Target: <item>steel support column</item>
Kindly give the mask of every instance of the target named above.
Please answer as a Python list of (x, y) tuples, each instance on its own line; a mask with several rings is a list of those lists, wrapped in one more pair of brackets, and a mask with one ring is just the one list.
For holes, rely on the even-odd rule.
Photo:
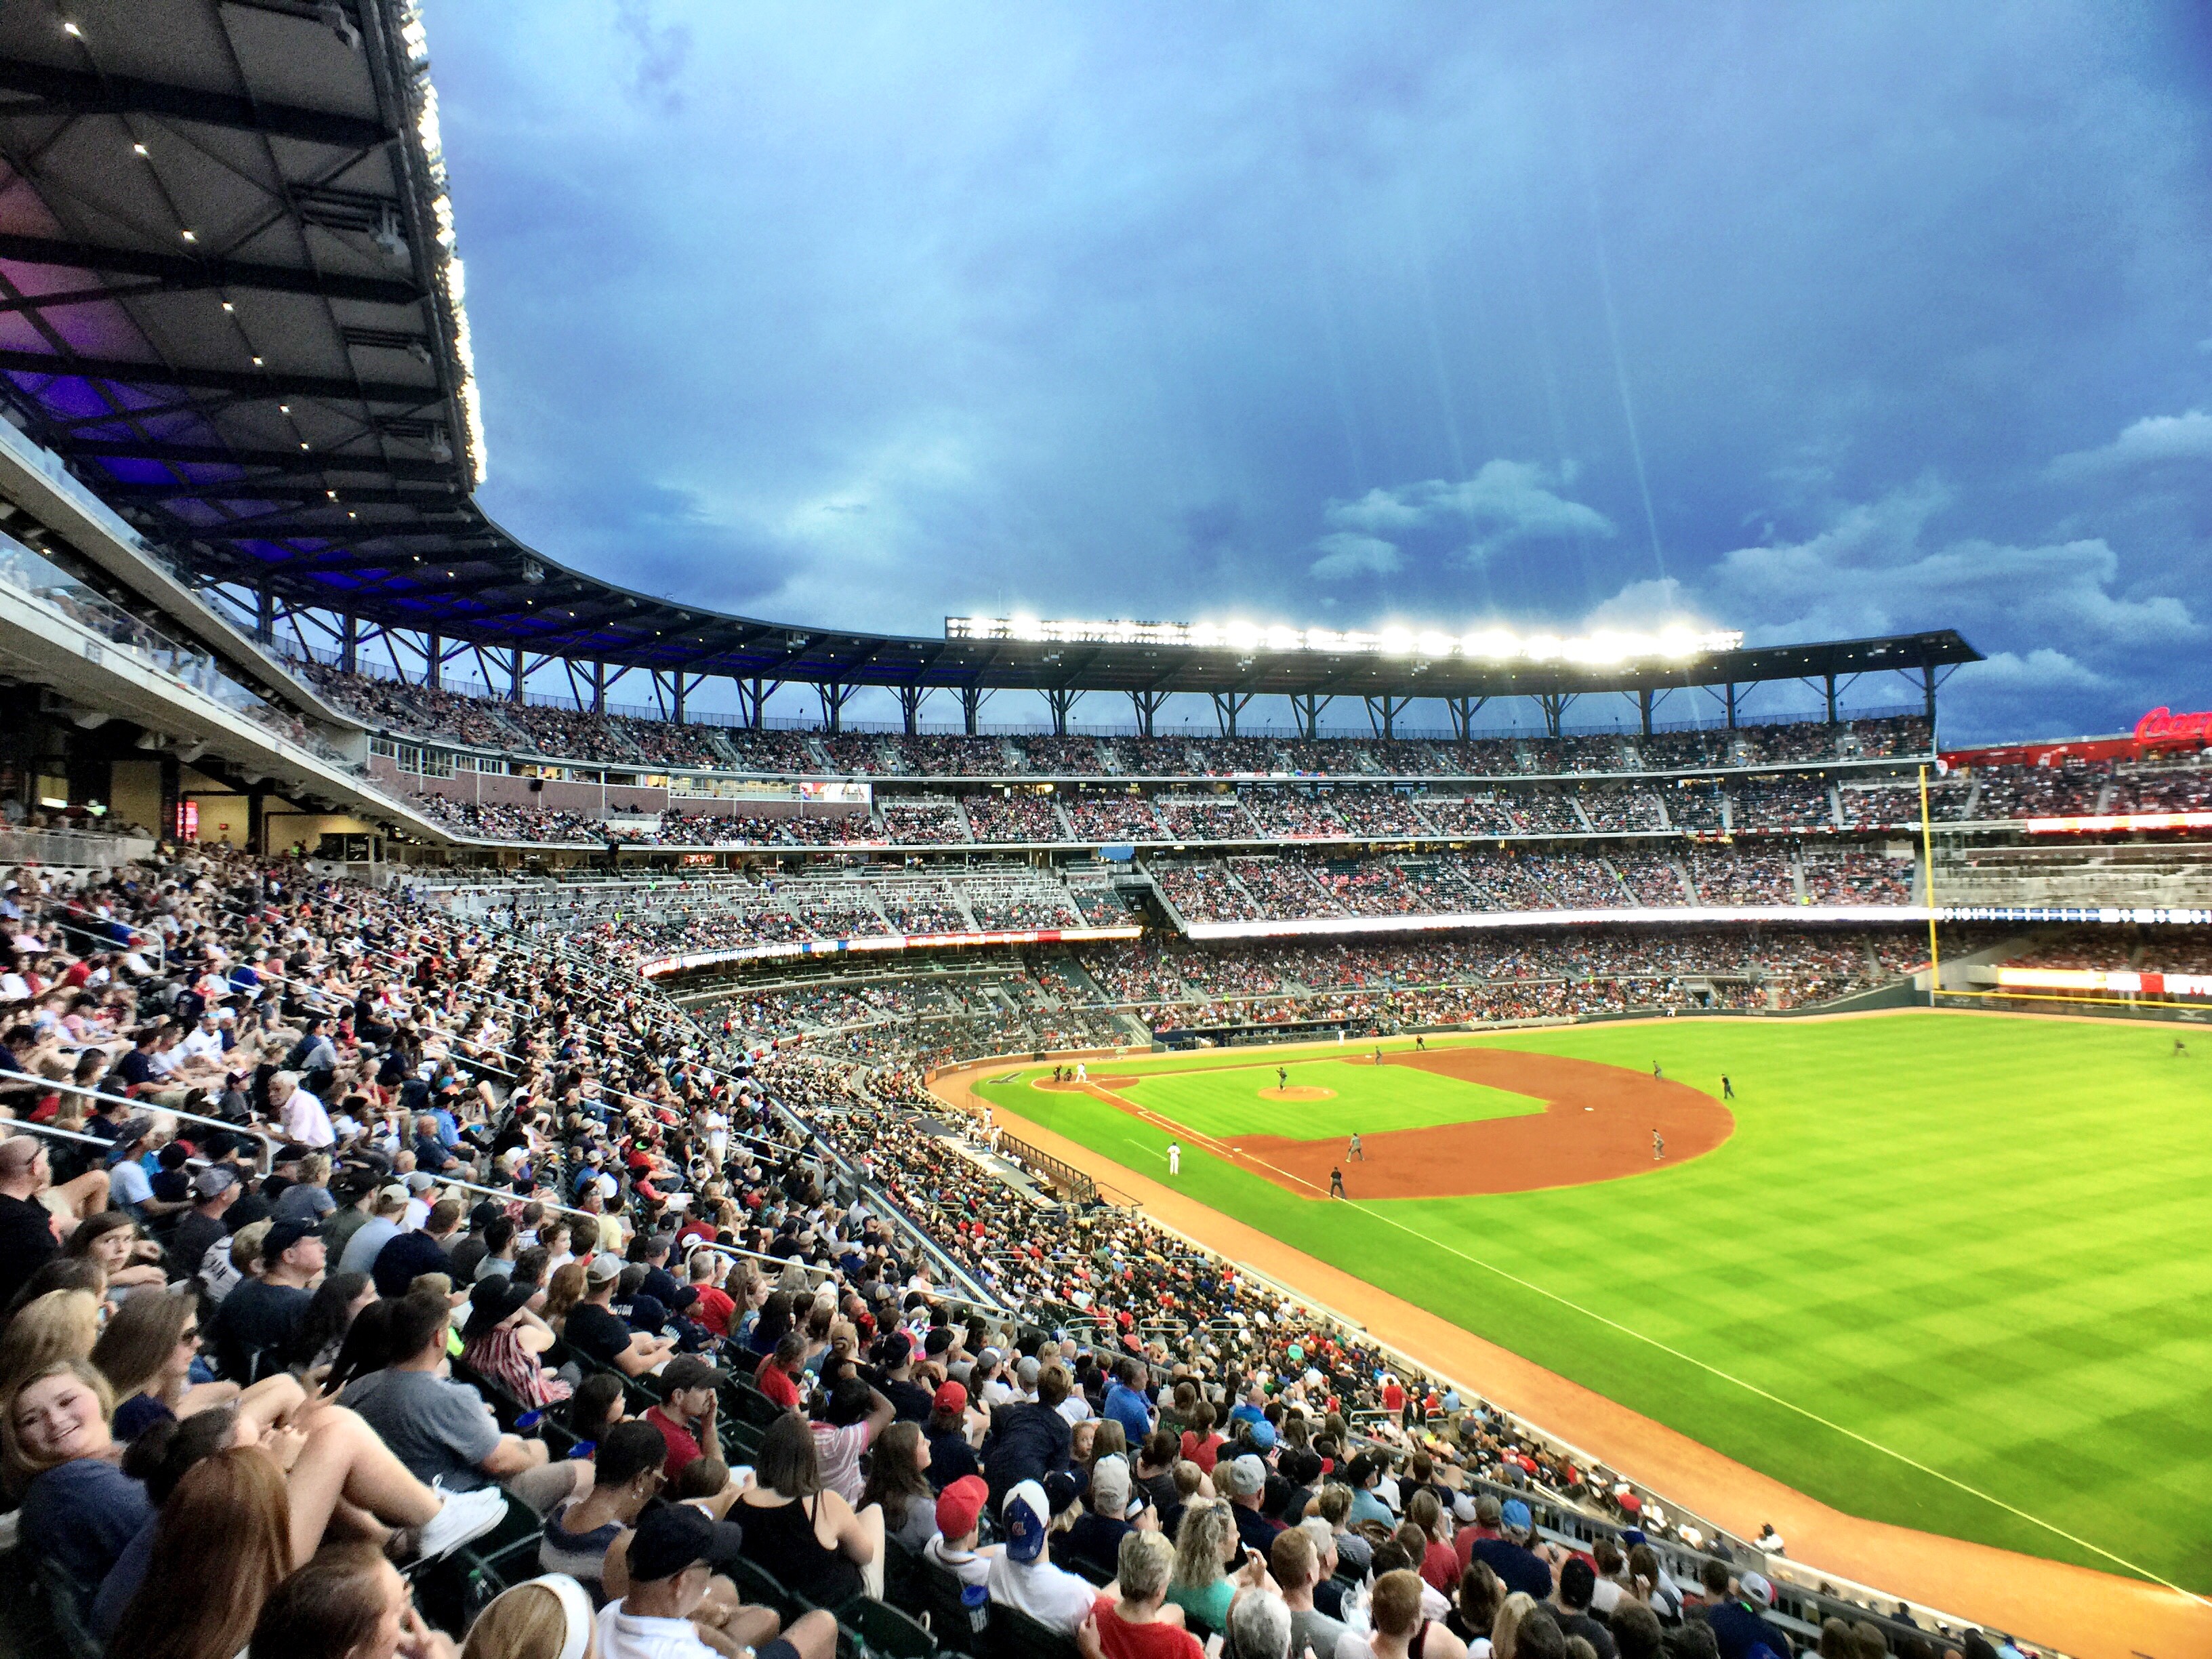
[(817, 686), (823, 708), (824, 726), (830, 733), (842, 732), (842, 711), (859, 688), (839, 682), (825, 681)]
[(930, 688), (918, 685), (903, 685), (894, 688), (901, 710), (903, 732), (909, 737), (918, 735), (918, 719), (920, 708), (929, 694)]
[(1647, 739), (1654, 735), (1653, 713), (1656, 695), (1650, 689), (1645, 687), (1636, 693), (1638, 709), (1640, 734)]
[(1164, 702), (1167, 693), (1151, 690), (1132, 690), (1129, 693), (1134, 709), (1139, 734), (1148, 738), (1155, 735), (1155, 715)]
[(1832, 728), (1838, 724), (1837, 677), (1832, 672), (1824, 676), (1825, 697), (1827, 725)]
[(1237, 719), (1242, 708), (1250, 702), (1255, 693), (1215, 692), (1211, 694), (1221, 736), (1232, 738), (1237, 736)]
[(1318, 720), (1320, 714), (1335, 699), (1332, 696), (1308, 693), (1290, 695), (1296, 725), (1303, 736), (1310, 741), (1319, 738)]
[(1386, 739), (1395, 738), (1395, 720), (1410, 704), (1412, 698), (1386, 693), (1380, 696), (1368, 696), (1364, 698), (1372, 728), (1377, 736)]
[(434, 630), (424, 635), (425, 666), (424, 672), (424, 684), (434, 690), (441, 688), (444, 658), (442, 637)]
[(979, 717), (981, 706), (991, 692), (974, 684), (960, 688), (959, 693), (963, 713), (963, 729), (966, 735), (971, 737), (979, 736)]
[(1082, 690), (1066, 686), (1043, 688), (1043, 693), (1051, 713), (1054, 734), (1065, 737), (1067, 733), (1069, 715), (1074, 705), (1084, 694)]
[(1738, 729), (1738, 688), (1736, 683), (1729, 682), (1724, 686), (1724, 696), (1727, 729), (1733, 731)]
[(350, 675), (358, 672), (359, 619), (353, 611), (342, 612), (339, 645), (340, 669)]
[(1455, 739), (1462, 742), (1470, 741), (1473, 717), (1489, 700), (1487, 696), (1462, 696), (1445, 699)]

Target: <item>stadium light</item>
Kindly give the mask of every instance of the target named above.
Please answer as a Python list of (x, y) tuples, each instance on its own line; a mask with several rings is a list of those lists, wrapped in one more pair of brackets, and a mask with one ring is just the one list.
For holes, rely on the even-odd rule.
[(1186, 623), (1121, 620), (1091, 621), (1047, 620), (1020, 614), (1007, 617), (946, 617), (944, 623), (947, 640), (1008, 640), (1033, 642), (1131, 644), (1230, 649), (1241, 653), (1304, 651), (1495, 661), (1564, 662), (1601, 666), (1655, 658), (1680, 659), (1740, 647), (1742, 633), (1673, 623), (1652, 632), (1604, 629), (1573, 638), (1547, 633), (1522, 635), (1495, 626), (1461, 635), (1394, 626), (1370, 632), (1267, 626), (1243, 622)]

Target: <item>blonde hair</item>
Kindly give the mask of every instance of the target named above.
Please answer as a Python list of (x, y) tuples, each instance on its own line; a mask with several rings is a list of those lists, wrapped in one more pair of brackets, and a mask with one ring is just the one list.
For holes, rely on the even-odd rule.
[(1218, 1499), (1210, 1501), (1194, 1501), (1187, 1505), (1177, 1533), (1171, 1584), (1177, 1589), (1203, 1591), (1225, 1575), (1224, 1542), (1237, 1532), (1231, 1507)]
[(1525, 1618), (1537, 1608), (1537, 1602), (1527, 1592), (1515, 1591), (1505, 1598), (1496, 1616), (1491, 1634), (1493, 1646), (1493, 1659), (1515, 1659), (1520, 1626)]
[(88, 1360), (99, 1335), (97, 1298), (85, 1290), (64, 1289), (46, 1292), (26, 1304), (0, 1334), (0, 1390), (12, 1395), (17, 1379), (27, 1379), (58, 1362)]
[(568, 1613), (559, 1595), (547, 1584), (531, 1581), (506, 1589), (489, 1604), (469, 1629), (462, 1650), (462, 1659), (560, 1659), (569, 1634)]
[(249, 1277), (253, 1276), (260, 1264), (264, 1240), (274, 1224), (273, 1218), (256, 1221), (237, 1231), (232, 1237), (230, 1252), (232, 1265), (240, 1273)]

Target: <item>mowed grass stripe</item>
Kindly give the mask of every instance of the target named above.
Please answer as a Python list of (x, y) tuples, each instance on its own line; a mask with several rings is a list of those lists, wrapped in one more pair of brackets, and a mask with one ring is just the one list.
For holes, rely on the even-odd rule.
[[(1707, 1158), (1601, 1187), (1376, 1206), (1408, 1226), (1590, 1310), (1582, 1316), (1433, 1250), (1352, 1207), (1303, 1200), (1187, 1146), (1182, 1190), (1852, 1512), (2109, 1568), (2106, 1550), (2194, 1590), (2212, 1588), (2212, 1522), (2198, 1513), (2212, 1462), (2212, 1056), (2174, 1060), (2160, 1029), (1906, 1015), (1853, 1022), (1716, 1021), (1504, 1034), (1492, 1045), (1576, 1055), (1717, 1090), (1723, 1070), (1736, 1083), (1738, 1133)], [(1025, 1091), (1006, 1103), (1125, 1161), (1128, 1115), (1098, 1103)], [(1598, 1322), (1607, 1318), (1838, 1425), (1832, 1432)], [(1990, 1495), (1979, 1500), (1851, 1440), (1859, 1434)], [(2054, 1520), (2086, 1542), (2072, 1546), (1996, 1505)]]

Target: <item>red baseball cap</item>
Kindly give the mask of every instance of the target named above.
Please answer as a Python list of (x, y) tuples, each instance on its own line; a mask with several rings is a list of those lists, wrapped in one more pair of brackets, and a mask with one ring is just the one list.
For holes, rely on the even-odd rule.
[(939, 1387), (933, 1398), (933, 1407), (935, 1411), (951, 1413), (964, 1411), (969, 1395), (964, 1386), (957, 1381), (947, 1380)]
[(970, 1474), (950, 1483), (938, 1498), (935, 1518), (939, 1531), (947, 1540), (955, 1540), (966, 1536), (977, 1528), (981, 1513), (988, 1499), (988, 1488), (982, 1477)]

